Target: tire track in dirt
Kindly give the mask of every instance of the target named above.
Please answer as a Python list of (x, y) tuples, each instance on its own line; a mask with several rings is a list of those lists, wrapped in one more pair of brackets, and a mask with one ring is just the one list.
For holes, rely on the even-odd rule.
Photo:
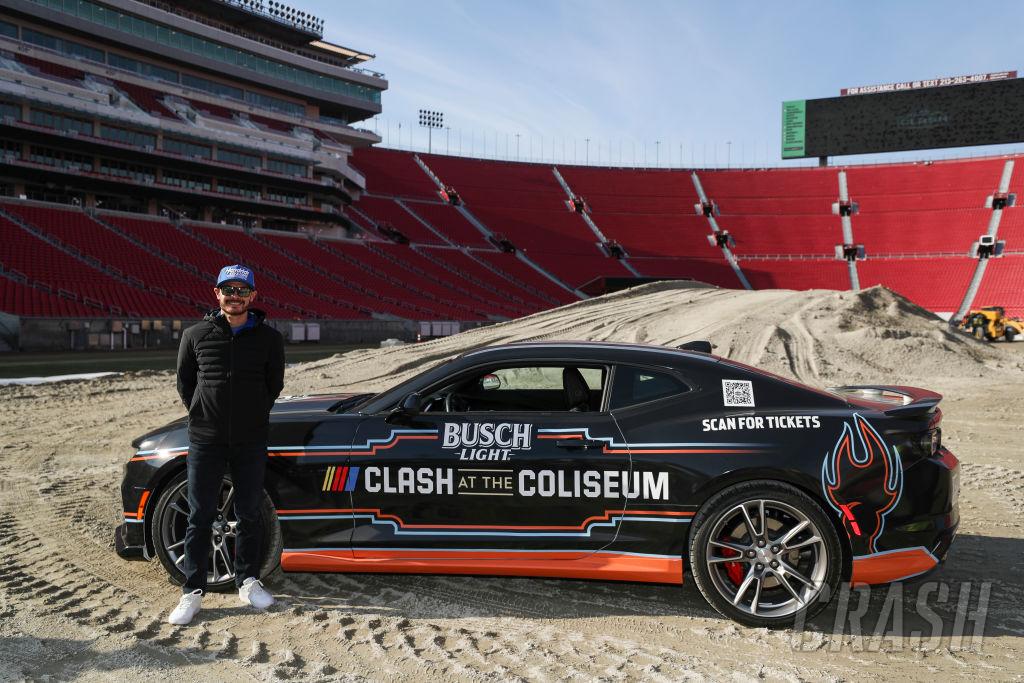
[[(181, 629), (163, 622), (177, 595), (158, 563), (124, 562), (112, 554), (111, 533), (120, 515), (117, 486), (129, 439), (182, 413), (168, 373), (63, 385), (0, 389), (5, 410), (0, 422), (0, 576), (0, 660), (4, 638), (58, 633), (77, 646), (68, 666), (101, 667), (144, 675), (166, 674), (178, 680), (359, 680), (440, 679), (445, 680), (686, 679), (861, 680), (895, 675), (911, 679), (938, 678), (975, 670), (1000, 680), (1023, 675), (1020, 640), (1024, 627), (1014, 609), (1023, 597), (1011, 588), (997, 594), (1007, 602), (993, 607), (991, 621), (999, 628), (983, 652), (852, 651), (847, 636), (818, 629), (807, 633), (812, 651), (793, 653), (790, 633), (743, 629), (716, 616), (692, 589), (615, 583), (474, 577), (296, 574), (271, 576), (267, 584), (282, 600), (263, 615), (242, 609), (234, 595), (210, 595), (196, 624)], [(1022, 568), (1001, 554), (1021, 545), (1022, 472), (1001, 450), (996, 425), (976, 427), (998, 415), (1005, 423), (1021, 413), (1020, 380), (1008, 375), (1009, 395), (991, 396), (977, 388), (978, 375), (998, 366), (1015, 367), (994, 349), (964, 350), (929, 321), (887, 313), (899, 301), (884, 293), (753, 293), (663, 288), (563, 308), (445, 340), (384, 351), (362, 351), (289, 370), (287, 393), (306, 393), (345, 383), (344, 389), (390, 384), (427, 362), (501, 340), (580, 337), (661, 343), (708, 336), (730, 357), (786, 374), (820, 375), (820, 382), (866, 374), (892, 381), (903, 375), (931, 387), (938, 372), (946, 394), (948, 441), (965, 452), (963, 537), (938, 577), (1012, 584)], [(59, 678), (74, 678), (75, 669), (49, 669), (43, 651), (27, 641), (16, 656)], [(772, 340), (775, 326), (784, 326), (791, 339), (788, 354)], [(930, 361), (925, 342), (942, 347)], [(107, 650), (122, 650), (121, 659), (112, 659)]]

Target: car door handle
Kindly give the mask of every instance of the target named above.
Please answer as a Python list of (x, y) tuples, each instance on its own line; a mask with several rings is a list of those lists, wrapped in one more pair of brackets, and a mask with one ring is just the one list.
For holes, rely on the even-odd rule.
[(560, 448), (581, 450), (590, 449), (601, 449), (605, 444), (601, 441), (585, 439), (561, 439), (556, 441), (556, 446)]

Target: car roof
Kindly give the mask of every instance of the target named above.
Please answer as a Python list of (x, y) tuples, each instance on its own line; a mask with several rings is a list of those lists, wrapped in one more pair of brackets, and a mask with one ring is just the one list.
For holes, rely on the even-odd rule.
[[(652, 344), (620, 342), (557, 340), (537, 341), (514, 342), (485, 347), (464, 353), (460, 358), (466, 358), (483, 355), (504, 355), (511, 352), (524, 350), (537, 351), (553, 350), (557, 351), (572, 350), (596, 352), (612, 352), (612, 356), (618, 352), (623, 355), (652, 353), (669, 356), (678, 361), (683, 358), (706, 362), (718, 363), (719, 358), (711, 354)], [(605, 356), (610, 354), (602, 353), (600, 355)]]

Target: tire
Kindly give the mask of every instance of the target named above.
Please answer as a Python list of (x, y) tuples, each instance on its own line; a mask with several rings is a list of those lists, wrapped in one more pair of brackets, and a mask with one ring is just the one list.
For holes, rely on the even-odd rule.
[[(762, 480), (741, 483), (719, 492), (706, 502), (694, 519), (689, 553), (691, 572), (699, 589), (711, 606), (725, 616), (747, 626), (774, 628), (790, 626), (799, 619), (809, 619), (825, 608), (837, 592), (843, 565), (843, 549), (833, 524), (819, 504), (802, 491), (782, 482)], [(799, 530), (785, 542), (793, 548), (775, 553), (779, 542), (798, 525)], [(768, 527), (765, 541), (762, 527)], [(765, 543), (758, 546), (758, 536)], [(744, 508), (750, 521), (743, 517)]]
[[(187, 477), (185, 472), (180, 472), (165, 486), (158, 499), (151, 517), (151, 536), (156, 554), (173, 582), (182, 585), (185, 577), (179, 566), (183, 558), (183, 550), (179, 542), (183, 542), (187, 521)], [(207, 588), (210, 592), (234, 589), (233, 548), (234, 528), (229, 526), (230, 530), (226, 533), (212, 535)], [(280, 564), (282, 541), (280, 526), (274, 506), (265, 492), (260, 511), (260, 519), (264, 541), (260, 575), (265, 578), (274, 572)], [(224, 513), (224, 523), (230, 526), (234, 519), (233, 507), (223, 505), (231, 486), (230, 476), (225, 476), (221, 496), (221, 503), (226, 509)], [(214, 550), (219, 546), (218, 556), (213, 558)]]
[(1012, 328), (1007, 328), (1004, 332), (1004, 336), (1006, 341), (1012, 343), (1016, 335), (1016, 331)]

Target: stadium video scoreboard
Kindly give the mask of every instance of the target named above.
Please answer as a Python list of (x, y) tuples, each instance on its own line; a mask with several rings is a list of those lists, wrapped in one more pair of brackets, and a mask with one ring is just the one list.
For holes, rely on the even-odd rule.
[(782, 159), (789, 159), (1024, 142), (1024, 78), (1017, 78), (1017, 71), (1004, 72), (844, 89), (839, 97), (782, 102)]

